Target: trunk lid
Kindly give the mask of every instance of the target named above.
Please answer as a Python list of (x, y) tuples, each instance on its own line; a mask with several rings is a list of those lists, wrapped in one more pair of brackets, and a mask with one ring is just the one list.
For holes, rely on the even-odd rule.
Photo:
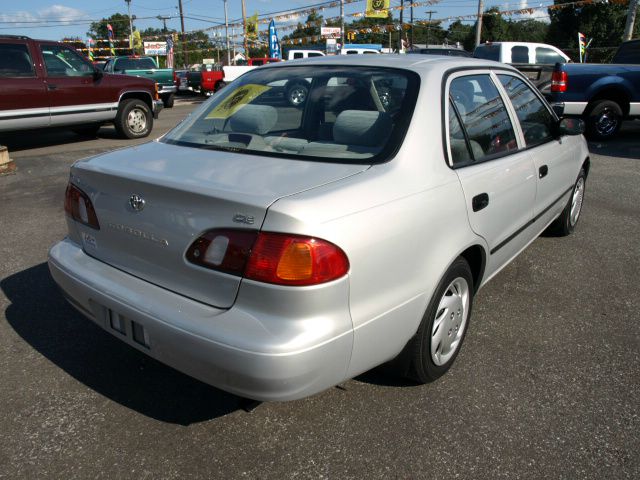
[[(207, 230), (215, 228), (233, 228), (260, 229), (270, 205), (278, 199), (359, 173), (367, 169), (368, 165), (347, 165), (265, 157), (199, 149), (153, 142), (143, 145), (112, 152), (77, 162), (71, 170), (71, 180), (91, 198), (100, 226), (100, 231), (76, 223), (86, 253), (119, 269), (164, 288), (219, 308), (229, 308), (234, 302), (241, 278), (192, 265), (185, 260), (185, 252), (194, 240)], [(144, 207), (137, 212), (129, 201), (134, 194), (144, 198)]]

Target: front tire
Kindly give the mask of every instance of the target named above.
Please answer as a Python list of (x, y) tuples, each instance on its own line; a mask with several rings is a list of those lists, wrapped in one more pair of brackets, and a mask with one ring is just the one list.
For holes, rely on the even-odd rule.
[(473, 278), (471, 270), (467, 261), (459, 256), (451, 265), (439, 283), (424, 315), (417, 333), (409, 345), (410, 365), (408, 376), (419, 383), (425, 383), (435, 380), (447, 372), (454, 362), (460, 350), (470, 319), (473, 301)]
[(587, 137), (592, 140), (608, 140), (614, 137), (618, 132), (622, 124), (623, 118), (623, 111), (619, 104), (611, 100), (597, 100), (590, 105), (589, 112), (586, 117), (586, 129)]
[(153, 116), (149, 107), (144, 101), (137, 99), (125, 99), (120, 105), (114, 122), (117, 132), (124, 138), (132, 139), (145, 137), (149, 135), (153, 126)]
[(571, 196), (561, 215), (549, 226), (548, 231), (553, 234), (560, 236), (566, 236), (570, 234), (574, 231), (580, 216), (584, 198), (586, 183), (586, 173), (584, 169), (581, 169), (573, 188)]

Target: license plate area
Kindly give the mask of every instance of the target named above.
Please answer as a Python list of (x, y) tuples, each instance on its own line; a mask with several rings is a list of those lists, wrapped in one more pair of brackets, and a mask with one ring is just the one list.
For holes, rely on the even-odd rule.
[(137, 344), (147, 349), (151, 349), (151, 344), (148, 330), (141, 324), (128, 318), (117, 312), (109, 308), (105, 308), (106, 314), (106, 327), (122, 336), (126, 337)]

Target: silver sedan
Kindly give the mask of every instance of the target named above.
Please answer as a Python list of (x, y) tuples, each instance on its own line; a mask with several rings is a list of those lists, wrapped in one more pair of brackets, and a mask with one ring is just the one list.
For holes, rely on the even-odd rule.
[[(72, 167), (65, 202), (69, 236), (53, 247), (48, 257), (51, 273), (72, 305), (114, 336), (170, 366), (227, 391), (259, 400), (291, 400), (314, 394), (391, 360), (401, 374), (426, 383), (444, 374), (453, 364), (468, 330), (474, 294), (544, 230), (567, 234), (574, 230), (580, 214), (590, 163), (580, 120), (560, 120), (532, 85), (512, 67), (474, 59), (380, 55), (355, 58), (340, 56), (266, 66), (250, 71), (216, 94), (160, 140), (76, 162)], [(291, 85), (305, 86), (305, 100), (294, 105), (286, 97)]]

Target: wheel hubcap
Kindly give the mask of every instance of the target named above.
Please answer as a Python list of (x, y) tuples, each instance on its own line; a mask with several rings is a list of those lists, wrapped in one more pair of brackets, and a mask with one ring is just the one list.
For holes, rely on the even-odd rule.
[(585, 185), (584, 178), (579, 178), (574, 189), (572, 198), (570, 214), (570, 221), (572, 228), (577, 223), (580, 213), (584, 195), (584, 189)]
[(616, 129), (618, 125), (619, 121), (618, 117), (615, 112), (609, 109), (604, 109), (596, 121), (595, 125), (597, 131), (600, 135), (607, 136), (612, 134)]
[(295, 105), (299, 105), (303, 103), (306, 99), (306, 95), (307, 93), (305, 89), (301, 88), (296, 88), (291, 91), (290, 96), (291, 102)]
[(137, 108), (133, 108), (129, 113), (127, 119), (127, 125), (129, 129), (133, 132), (137, 134), (144, 132), (146, 128), (147, 122), (146, 116), (144, 110)]
[(431, 357), (436, 366), (442, 366), (450, 360), (458, 349), (465, 331), (468, 315), (470, 294), (468, 282), (463, 277), (458, 277), (450, 283), (440, 301), (438, 306), (431, 333)]

